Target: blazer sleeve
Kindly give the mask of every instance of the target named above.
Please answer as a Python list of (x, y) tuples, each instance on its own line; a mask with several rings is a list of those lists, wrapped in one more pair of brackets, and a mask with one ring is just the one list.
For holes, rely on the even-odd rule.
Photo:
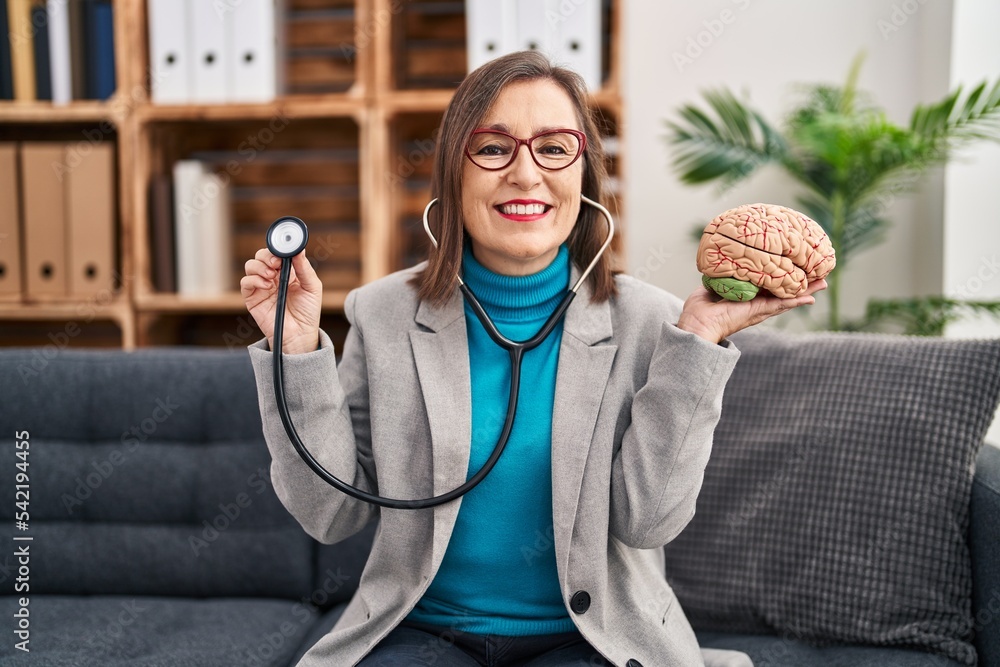
[[(356, 295), (352, 290), (345, 301), (345, 313), (350, 324), (339, 368), (336, 362), (334, 346), (326, 331), (320, 331), (320, 349), (310, 353), (286, 355), (283, 361), (286, 399), (292, 421), (303, 443), (316, 460), (336, 477), (362, 490), (377, 493), (377, 479), (372, 455), (367, 372), (363, 339), (354, 318)], [(248, 347), (256, 379), (264, 436), (272, 458), (270, 474), (277, 497), (310, 536), (323, 543), (331, 544), (347, 538), (361, 529), (378, 514), (378, 507), (343, 494), (318, 477), (301, 458), (286, 434), (278, 412), (274, 392), (273, 359), (265, 338)]]
[(631, 547), (645, 549), (661, 547), (679, 534), (692, 518), (711, 450), (714, 430), (721, 413), (723, 391), (739, 356), (738, 350), (728, 339), (717, 345), (664, 322), (649, 364), (646, 382), (635, 395), (631, 407), (631, 419), (612, 464), (610, 531), (621, 542)]

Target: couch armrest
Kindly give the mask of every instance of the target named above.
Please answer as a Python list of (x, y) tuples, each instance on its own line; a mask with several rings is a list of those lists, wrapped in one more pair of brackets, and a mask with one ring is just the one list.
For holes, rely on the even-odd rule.
[(1000, 551), (998, 547), (1000, 543), (1000, 449), (986, 444), (978, 457), (970, 508), (970, 546), (973, 570), (973, 609), (976, 647), (979, 654), (979, 663), (985, 665), (1000, 665)]

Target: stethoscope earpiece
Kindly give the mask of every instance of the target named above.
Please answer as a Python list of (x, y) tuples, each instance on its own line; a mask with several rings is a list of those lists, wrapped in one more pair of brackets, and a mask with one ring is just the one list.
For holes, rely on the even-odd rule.
[(271, 253), (280, 258), (291, 258), (304, 250), (308, 241), (308, 231), (304, 222), (299, 218), (292, 216), (286, 216), (276, 220), (269, 228), (266, 239), (267, 246)]

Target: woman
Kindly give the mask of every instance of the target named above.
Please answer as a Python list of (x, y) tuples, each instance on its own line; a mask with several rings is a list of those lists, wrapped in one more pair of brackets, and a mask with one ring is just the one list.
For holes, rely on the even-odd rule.
[[(784, 310), (813, 302), (812, 293), (793, 299), (760, 298), (748, 303), (718, 302), (701, 288), (684, 301), (615, 271), (603, 254), (555, 331), (524, 358), (517, 416), (507, 449), (488, 478), (459, 501), (417, 511), (381, 509), (337, 492), (314, 475), (293, 449), (276, 414), (270, 361), (279, 261), (263, 248), (246, 264), (241, 293), (266, 338), (250, 347), (277, 496), (310, 535), (326, 544), (343, 540), (377, 517), (381, 524), (359, 588), (335, 628), (305, 655), (300, 665), (664, 665), (702, 665), (696, 639), (663, 575), (662, 546), (679, 533), (693, 514), (726, 382), (739, 354), (726, 336)], [(314, 456), (333, 474), (361, 489), (394, 498), (426, 498), (451, 490), (480, 468), (492, 450), (504, 421), (510, 375), (507, 353), (492, 342), (455, 285), (459, 272), (503, 334), (517, 341), (532, 337), (598, 252), (608, 232), (602, 217), (580, 197), (600, 201), (606, 177), (601, 144), (581, 79), (533, 52), (501, 57), (470, 74), (458, 89), (442, 121), (432, 185), (439, 202), (431, 214), (438, 245), (426, 262), (350, 292), (344, 310), (351, 324), (338, 367), (330, 338), (318, 328), (322, 286), (303, 253), (294, 258), (283, 344), (291, 413)]]

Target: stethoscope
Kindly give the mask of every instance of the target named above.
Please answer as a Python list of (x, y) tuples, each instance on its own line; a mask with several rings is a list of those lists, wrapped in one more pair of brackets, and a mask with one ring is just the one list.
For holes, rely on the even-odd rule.
[[(290, 441), (303, 460), (319, 477), (338, 490), (357, 499), (383, 507), (395, 509), (421, 509), (444, 504), (460, 497), (480, 483), (494, 467), (505, 448), (514, 423), (519, 391), (521, 362), (525, 353), (541, 344), (549, 335), (574, 299), (578, 290), (611, 242), (614, 234), (614, 224), (611, 214), (604, 206), (581, 195), (581, 201), (594, 207), (603, 214), (608, 224), (608, 236), (599, 251), (575, 284), (566, 294), (541, 328), (533, 337), (524, 341), (512, 341), (500, 333), (471, 290), (458, 274), (459, 288), (492, 340), (509, 353), (511, 368), (510, 392), (504, 427), (491, 455), (479, 471), (460, 486), (448, 492), (431, 498), (410, 500), (387, 498), (361, 490), (342, 481), (329, 472), (311, 455), (302, 442), (291, 420), (285, 396), (283, 370), (282, 340), (287, 291), (292, 258), (304, 249), (308, 241), (308, 231), (304, 222), (297, 217), (287, 216), (276, 220), (267, 231), (267, 245), (272, 254), (282, 259), (279, 281), (274, 328), (273, 370), (275, 397), (280, 417)], [(438, 200), (433, 198), (423, 211), (424, 228), (435, 248), (439, 245), (429, 227), (428, 213)]]

